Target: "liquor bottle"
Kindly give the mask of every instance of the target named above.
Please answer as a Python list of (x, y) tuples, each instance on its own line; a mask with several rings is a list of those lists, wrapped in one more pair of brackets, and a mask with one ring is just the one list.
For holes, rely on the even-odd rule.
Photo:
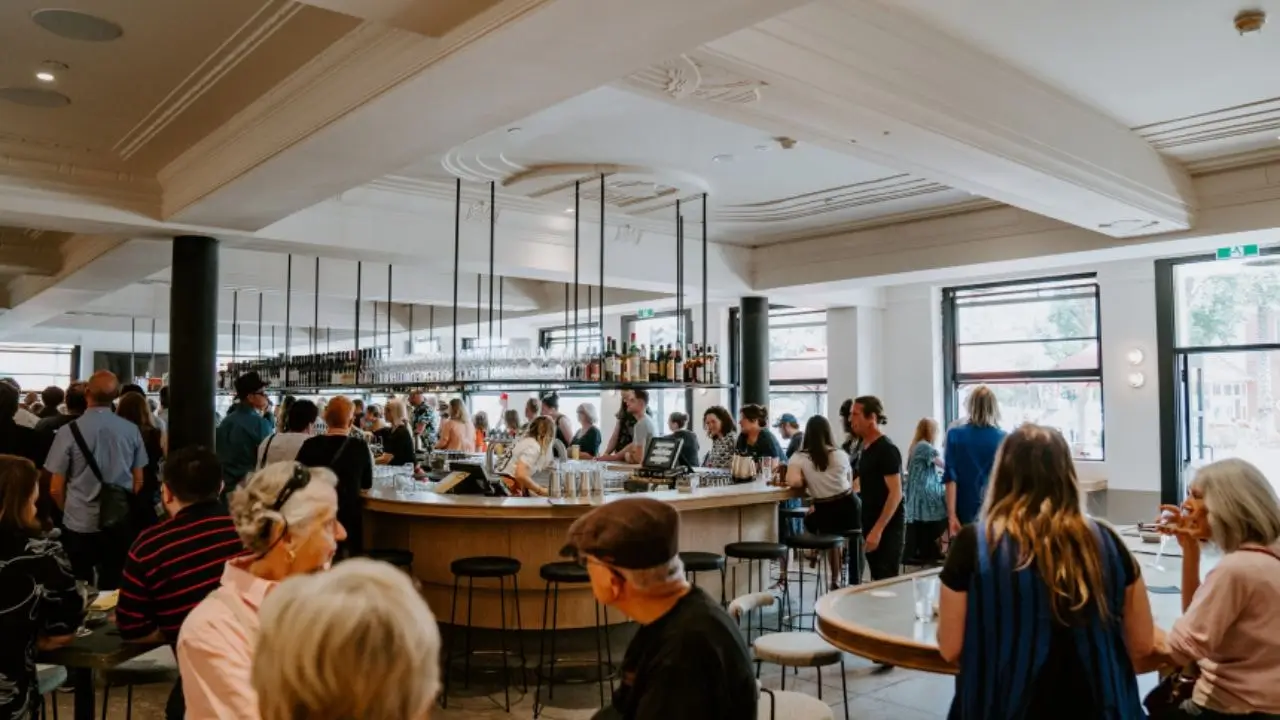
[(649, 364), (649, 358), (647, 349), (645, 345), (641, 345), (638, 354), (638, 363), (637, 380), (640, 382), (648, 382), (650, 373)]
[(640, 349), (637, 343), (637, 336), (634, 332), (630, 334), (630, 344), (627, 351), (627, 359), (629, 367), (628, 374), (632, 382), (643, 382), (645, 378), (640, 373)]
[(613, 361), (614, 357), (613, 348), (613, 340), (610, 336), (606, 341), (603, 359), (603, 374), (604, 382), (616, 382), (616, 376), (614, 372)]
[(685, 382), (684, 369), (684, 361), (683, 350), (678, 344), (675, 353), (675, 368), (673, 374), (677, 382)]

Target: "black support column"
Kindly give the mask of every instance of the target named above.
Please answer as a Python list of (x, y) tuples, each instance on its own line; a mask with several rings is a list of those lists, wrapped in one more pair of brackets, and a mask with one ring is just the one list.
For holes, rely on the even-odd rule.
[(741, 403), (767, 405), (769, 401), (769, 300), (763, 297), (743, 297), (741, 301)]
[(170, 453), (185, 446), (201, 445), (214, 449), (215, 389), (219, 268), (218, 241), (214, 238), (199, 236), (179, 236), (174, 239), (171, 281), (169, 345), (170, 349), (170, 406), (168, 430)]

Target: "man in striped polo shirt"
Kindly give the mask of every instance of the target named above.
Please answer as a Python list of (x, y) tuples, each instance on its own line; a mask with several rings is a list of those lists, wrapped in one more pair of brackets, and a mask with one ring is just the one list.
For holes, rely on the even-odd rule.
[[(219, 501), (222, 485), (222, 468), (217, 456), (206, 448), (188, 447), (176, 452), (165, 461), (162, 482), (162, 497), (169, 519), (142, 532), (130, 550), (125, 564), (116, 617), (121, 636), (128, 641), (176, 644), (180, 627), (190, 611), (219, 585), (226, 561), (245, 553), (244, 547), (226, 510)], [(185, 713), (180, 680), (171, 693), (166, 711), (168, 720), (181, 720)]]

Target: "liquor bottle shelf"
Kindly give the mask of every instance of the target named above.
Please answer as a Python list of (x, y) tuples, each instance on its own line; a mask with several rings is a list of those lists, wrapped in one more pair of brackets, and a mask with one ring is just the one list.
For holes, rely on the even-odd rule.
[(312, 386), (280, 386), (268, 388), (272, 391), (286, 393), (377, 392), (408, 392), (414, 390), (433, 392), (449, 391), (464, 392), (501, 391), (596, 390), (644, 389), (648, 390), (697, 389), (730, 389), (731, 385), (663, 382), (595, 382), (565, 379), (522, 379), (518, 380), (485, 380), (426, 382), (408, 382), (352, 385)]

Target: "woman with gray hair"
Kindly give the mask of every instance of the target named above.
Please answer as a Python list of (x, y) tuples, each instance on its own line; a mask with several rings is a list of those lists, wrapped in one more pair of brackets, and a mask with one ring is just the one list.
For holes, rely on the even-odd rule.
[(573, 437), (571, 445), (579, 448), (580, 456), (590, 458), (600, 454), (600, 446), (603, 440), (601, 432), (597, 426), (598, 420), (595, 406), (589, 403), (582, 403), (577, 408), (577, 417), (580, 427)]
[(253, 653), (259, 630), (259, 608), (275, 586), (288, 577), (313, 573), (328, 568), (346, 532), (338, 518), (337, 476), (325, 468), (309, 468), (294, 462), (274, 463), (249, 477), (230, 497), (231, 513), (239, 535), (249, 554), (226, 563), (220, 586), (194, 608), (183, 623), (176, 648), (182, 680), (188, 720), (251, 720), (258, 717), (258, 699), (250, 681)]
[[(1167, 654), (1180, 664), (1196, 663), (1201, 671), (1191, 699), (1182, 704), (1179, 717), (1219, 718), (1230, 717), (1273, 717), (1280, 714), (1280, 615), (1274, 610), (1280, 603), (1280, 502), (1272, 485), (1256, 466), (1239, 459), (1225, 459), (1198, 469), (1182, 506), (1162, 505), (1161, 531), (1176, 537), (1183, 552), (1181, 589), (1184, 613), (1174, 624), (1167, 637)], [(1224, 555), (1201, 585), (1201, 545), (1211, 541)]]
[[(353, 558), (327, 573), (288, 579), (267, 598), (261, 610), (262, 627), (254, 657), (252, 676), (262, 720), (319, 720), (331, 718), (359, 718), (363, 720), (426, 720), (440, 689), (440, 633), (433, 615), (406, 574), (385, 563)], [(352, 658), (359, 658), (359, 671), (352, 672)]]

